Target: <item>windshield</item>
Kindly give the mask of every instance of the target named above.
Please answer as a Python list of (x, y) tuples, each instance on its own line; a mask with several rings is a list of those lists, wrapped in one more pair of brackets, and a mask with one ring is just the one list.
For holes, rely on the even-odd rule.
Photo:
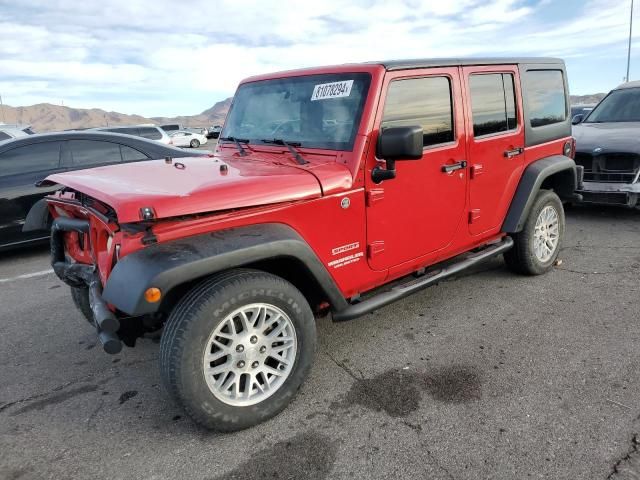
[(587, 118), (585, 122), (590, 123), (619, 122), (636, 122), (640, 121), (640, 88), (628, 88), (613, 91), (598, 104)]
[(353, 73), (351, 74), (328, 74), (268, 80), (244, 84), (238, 88), (221, 137), (247, 139), (250, 143), (263, 144), (263, 140), (279, 139), (303, 147), (336, 150), (352, 150), (370, 83), (370, 75), (365, 73)]

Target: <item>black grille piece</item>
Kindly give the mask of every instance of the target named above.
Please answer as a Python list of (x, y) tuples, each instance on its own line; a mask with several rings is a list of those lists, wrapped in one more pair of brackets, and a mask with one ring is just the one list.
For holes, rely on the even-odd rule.
[(576, 152), (575, 159), (576, 164), (584, 167), (584, 181), (620, 183), (632, 183), (640, 170), (640, 155), (632, 153), (622, 152), (610, 152), (594, 155), (583, 152)]
[(600, 193), (596, 193), (584, 191), (580, 192), (583, 197), (583, 202), (588, 203), (608, 204), (615, 205), (622, 205), (626, 206), (630, 204), (629, 194), (625, 193), (609, 192)]

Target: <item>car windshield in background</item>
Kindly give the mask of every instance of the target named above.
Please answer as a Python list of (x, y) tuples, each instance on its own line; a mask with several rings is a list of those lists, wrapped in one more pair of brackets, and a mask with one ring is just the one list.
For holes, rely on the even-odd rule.
[(640, 88), (625, 88), (627, 89), (614, 90), (598, 104), (586, 119), (585, 123), (625, 122), (640, 122)]
[(337, 74), (314, 75), (262, 81), (241, 85), (237, 91), (221, 137), (227, 137), (248, 139), (250, 143), (263, 144), (262, 140), (280, 139), (290, 143), (296, 143), (303, 147), (336, 150), (351, 150), (360, 121), (370, 82), (370, 75), (365, 73)]

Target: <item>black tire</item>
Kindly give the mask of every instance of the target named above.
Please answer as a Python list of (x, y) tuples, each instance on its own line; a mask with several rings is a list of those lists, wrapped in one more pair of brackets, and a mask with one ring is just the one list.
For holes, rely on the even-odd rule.
[(70, 287), (71, 291), (71, 295), (74, 303), (77, 308), (83, 315), (90, 325), (94, 325), (93, 315), (92, 311), (90, 307), (88, 289), (84, 288)]
[(201, 145), (200, 144), (199, 140), (195, 139), (193, 139), (192, 141), (191, 139), (190, 146), (193, 148), (197, 148)]
[[(541, 190), (537, 195), (522, 231), (512, 235), (514, 242), (514, 247), (503, 255), (509, 269), (517, 273), (528, 275), (539, 275), (547, 272), (552, 268), (557, 258), (560, 251), (564, 236), (565, 224), (565, 218), (563, 206), (561, 200), (553, 191), (547, 190)], [(534, 251), (534, 234), (536, 222), (543, 209), (548, 206), (554, 207), (558, 215), (558, 223), (559, 239), (554, 251), (550, 258), (543, 262), (537, 257)]]
[[(181, 299), (172, 311), (167, 321), (161, 341), (160, 354), (160, 366), (163, 383), (179, 404), (195, 422), (209, 429), (220, 431), (235, 431), (250, 427), (277, 415), (290, 403), (309, 372), (313, 360), (316, 342), (315, 320), (309, 304), (299, 290), (284, 279), (261, 271), (244, 269), (230, 271), (210, 278), (197, 285)], [(234, 406), (220, 400), (212, 392), (206, 382), (203, 367), (203, 357), (210, 335), (229, 314), (243, 305), (248, 305), (254, 303), (267, 303), (275, 306), (287, 314), (295, 328), (297, 351), (290, 374), (274, 393), (260, 402), (249, 406)]]

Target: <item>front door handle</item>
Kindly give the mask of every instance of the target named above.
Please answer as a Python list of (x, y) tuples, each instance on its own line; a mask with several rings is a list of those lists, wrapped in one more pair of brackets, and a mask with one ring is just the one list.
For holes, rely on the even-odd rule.
[(451, 164), (444, 165), (441, 167), (441, 171), (445, 173), (450, 173), (457, 170), (461, 169), (466, 168), (467, 164), (467, 160), (461, 160), (461, 161)]
[(509, 159), (522, 154), (525, 150), (521, 147), (519, 147), (514, 149), (508, 150), (504, 152), (504, 157), (508, 158)]

